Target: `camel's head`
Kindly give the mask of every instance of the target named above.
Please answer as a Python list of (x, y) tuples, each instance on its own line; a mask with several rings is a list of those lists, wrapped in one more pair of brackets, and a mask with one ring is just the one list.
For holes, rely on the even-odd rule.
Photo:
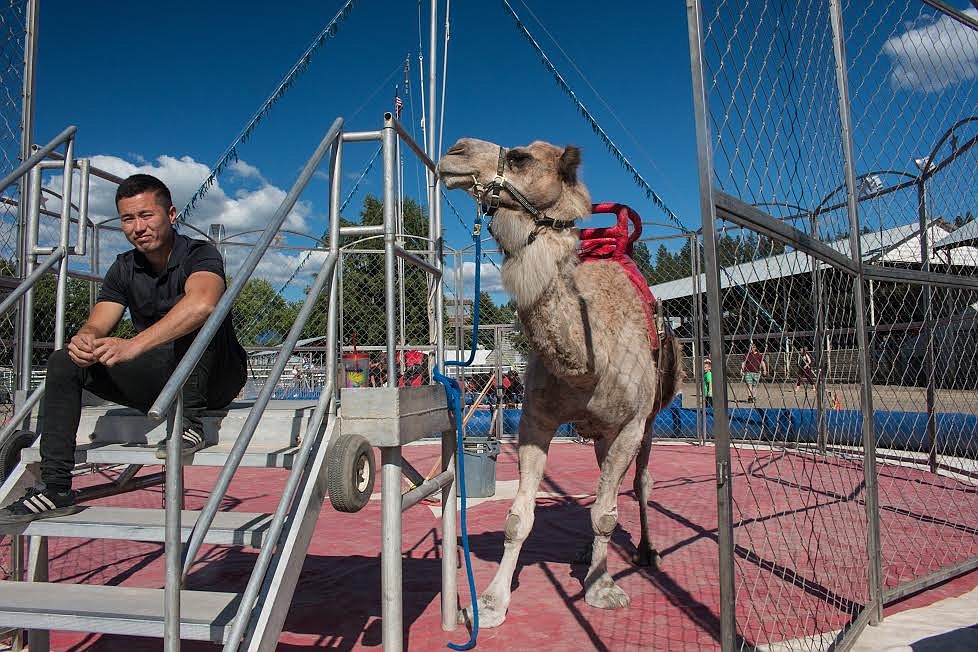
[[(439, 174), (445, 186), (450, 189), (464, 189), (481, 201), (485, 199), (482, 195), (484, 189), (504, 180), (518, 192), (538, 211), (558, 220), (573, 220), (590, 214), (590, 199), (584, 186), (578, 182), (577, 173), (581, 158), (579, 149), (573, 145), (561, 148), (539, 140), (526, 146), (503, 149), (498, 145), (478, 139), (464, 138), (455, 143), (443, 156), (438, 165)], [(525, 211), (515, 195), (504, 187), (498, 194), (500, 207), (520, 211)]]

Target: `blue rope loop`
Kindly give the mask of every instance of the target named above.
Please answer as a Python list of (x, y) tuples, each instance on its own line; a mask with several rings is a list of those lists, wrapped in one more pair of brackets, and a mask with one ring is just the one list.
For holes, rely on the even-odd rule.
[[(469, 641), (463, 644), (448, 643), (447, 648), (458, 651), (470, 650), (476, 647), (479, 628), (478, 602), (471, 561), (467, 529), (467, 506), (464, 461), (461, 457), (464, 453), (464, 437), (462, 421), (462, 392), (456, 381), (440, 373), (439, 368), (434, 366), (432, 378), (444, 386), (449, 409), (454, 413), (457, 443), (456, 461), (459, 495), (461, 500), (460, 513), (461, 534), (464, 558), (472, 608), (472, 629)], [(482, 212), (477, 212), (472, 234), (475, 245), (476, 265), (474, 275), (474, 291), (473, 326), (470, 355), (466, 361), (445, 361), (444, 366), (468, 367), (473, 364), (478, 344), (478, 331), (480, 316), (481, 292), (481, 244)], [(446, 505), (442, 509), (452, 508)]]

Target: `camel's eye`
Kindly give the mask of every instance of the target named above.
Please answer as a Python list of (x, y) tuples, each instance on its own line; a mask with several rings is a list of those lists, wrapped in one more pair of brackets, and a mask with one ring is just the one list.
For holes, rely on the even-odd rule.
[(506, 158), (511, 167), (519, 167), (526, 163), (532, 159), (532, 155), (525, 151), (516, 149), (507, 152)]

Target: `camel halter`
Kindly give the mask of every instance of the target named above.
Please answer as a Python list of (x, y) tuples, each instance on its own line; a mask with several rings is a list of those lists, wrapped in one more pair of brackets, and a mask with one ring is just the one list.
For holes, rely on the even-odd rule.
[[(525, 210), (533, 216), (535, 227), (528, 237), (526, 245), (532, 244), (540, 233), (546, 228), (561, 230), (574, 228), (575, 224), (574, 220), (558, 220), (550, 217), (535, 207), (528, 198), (507, 180), (504, 174), (504, 170), (507, 150), (500, 146), (499, 151), (496, 174), (492, 182), (483, 187), (475, 178), (474, 191), (479, 201), (482, 213), (492, 219), (500, 206), (500, 194), (502, 190), (506, 190)], [(490, 221), (488, 228), (492, 234), (492, 225)]]

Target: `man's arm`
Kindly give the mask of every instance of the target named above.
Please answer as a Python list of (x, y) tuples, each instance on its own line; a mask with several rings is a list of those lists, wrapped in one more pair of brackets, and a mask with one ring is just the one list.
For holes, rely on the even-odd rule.
[(224, 278), (212, 272), (196, 271), (188, 277), (184, 287), (185, 294), (162, 319), (129, 340), (104, 337), (96, 341), (95, 352), (99, 362), (107, 366), (131, 360), (146, 352), (164, 344), (171, 342), (201, 327), (212, 313), (225, 289)]
[(98, 361), (94, 349), (96, 340), (106, 336), (115, 328), (125, 311), (125, 306), (109, 301), (100, 301), (94, 305), (86, 322), (71, 339), (67, 348), (69, 357), (80, 367), (87, 367)]

